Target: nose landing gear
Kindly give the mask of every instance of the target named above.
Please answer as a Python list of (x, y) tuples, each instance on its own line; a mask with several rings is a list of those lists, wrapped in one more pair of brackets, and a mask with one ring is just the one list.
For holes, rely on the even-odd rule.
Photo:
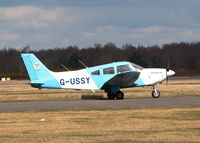
[(160, 96), (160, 91), (156, 89), (155, 88), (153, 85), (152, 97), (155, 98), (159, 98)]

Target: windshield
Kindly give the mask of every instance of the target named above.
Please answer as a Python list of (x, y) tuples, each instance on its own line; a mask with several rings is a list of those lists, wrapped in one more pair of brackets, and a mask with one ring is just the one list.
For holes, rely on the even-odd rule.
[(132, 63), (131, 63), (134, 68), (141, 70), (144, 68), (136, 64)]

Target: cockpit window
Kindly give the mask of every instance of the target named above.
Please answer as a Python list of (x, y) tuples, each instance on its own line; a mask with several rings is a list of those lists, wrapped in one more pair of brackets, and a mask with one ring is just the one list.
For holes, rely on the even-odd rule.
[(126, 65), (117, 66), (117, 73), (123, 73), (121, 72), (131, 71), (131, 69), (129, 65), (128, 64)]
[(103, 69), (103, 74), (114, 74), (114, 67), (111, 67)]
[(97, 71), (92, 72), (92, 75), (100, 75), (100, 71), (99, 70), (95, 70)]
[(132, 63), (132, 66), (137, 69), (142, 70), (144, 68), (136, 64)]

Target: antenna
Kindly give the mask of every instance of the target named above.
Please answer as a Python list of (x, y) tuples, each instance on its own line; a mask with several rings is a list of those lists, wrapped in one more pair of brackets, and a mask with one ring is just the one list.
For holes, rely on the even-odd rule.
[(68, 71), (71, 71), (67, 68), (62, 64), (60, 64), (62, 67)]
[(80, 60), (78, 60), (80, 64), (81, 63), (85, 68), (89, 68)]

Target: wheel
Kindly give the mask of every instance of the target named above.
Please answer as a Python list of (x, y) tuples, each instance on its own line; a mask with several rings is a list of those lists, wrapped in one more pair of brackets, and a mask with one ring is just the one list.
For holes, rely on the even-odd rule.
[(108, 92), (107, 97), (108, 95), (108, 99), (114, 99), (115, 98), (115, 94), (110, 92)]
[(156, 89), (153, 89), (152, 93), (152, 97), (155, 98), (159, 98), (160, 96), (160, 91)]
[(116, 93), (116, 98), (119, 100), (123, 100), (124, 96), (123, 92), (119, 91)]

